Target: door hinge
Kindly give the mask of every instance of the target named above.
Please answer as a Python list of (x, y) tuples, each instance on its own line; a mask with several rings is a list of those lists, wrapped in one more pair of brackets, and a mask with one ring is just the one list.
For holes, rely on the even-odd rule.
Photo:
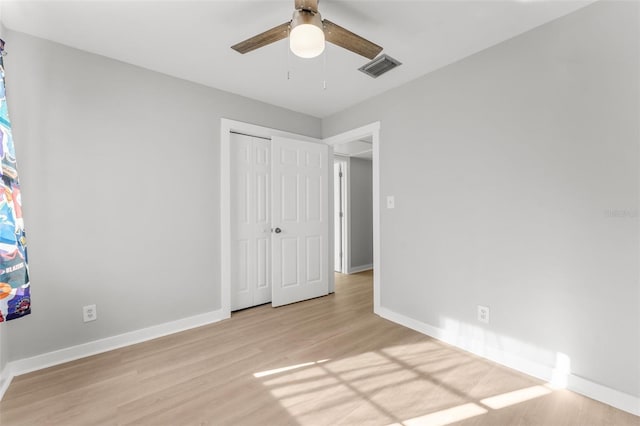
[(339, 172), (339, 177), (342, 178), (343, 177), (343, 173), (341, 172)]

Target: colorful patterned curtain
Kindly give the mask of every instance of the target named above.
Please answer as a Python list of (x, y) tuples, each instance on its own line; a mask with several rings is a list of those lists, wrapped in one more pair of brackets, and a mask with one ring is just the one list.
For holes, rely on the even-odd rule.
[(0, 158), (1, 162), (0, 177), (0, 311), (0, 322), (16, 319), (31, 313), (30, 304), (30, 290), (24, 224), (22, 216), (20, 189), (16, 165), (15, 153), (5, 94), (5, 77), (3, 59), (5, 54), (4, 47), (4, 41), (0, 40)]

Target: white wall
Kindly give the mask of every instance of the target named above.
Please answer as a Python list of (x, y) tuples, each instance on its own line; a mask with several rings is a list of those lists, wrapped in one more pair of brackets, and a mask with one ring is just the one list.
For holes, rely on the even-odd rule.
[(350, 235), (350, 253), (349, 257), (350, 261), (350, 270), (361, 270), (365, 269), (373, 264), (373, 221), (372, 198), (372, 162), (369, 160), (352, 157), (350, 161), (349, 169), (350, 221), (349, 231)]
[[(19, 163), (29, 248), (33, 302), (33, 315), (12, 323), (5, 331), (10, 342), (9, 360), (15, 360), (195, 315), (220, 309), (219, 164), (220, 118), (224, 117), (316, 137), (322, 132), (318, 119), (170, 77), (8, 30), (5, 37), (11, 54), (6, 61), (9, 102)], [(81, 306), (97, 303), (98, 321), (82, 323)]]
[[(375, 121), (381, 121), (380, 172), (380, 196), (396, 195), (396, 209), (381, 209), (381, 304), (385, 309), (446, 332), (457, 342), (471, 341), (553, 368), (557, 354), (568, 355), (574, 376), (630, 395), (640, 397), (639, 244), (639, 55), (638, 2), (598, 2), (590, 6), (323, 120), (323, 135), (327, 137)], [(492, 322), (484, 328), (476, 320), (476, 304), (490, 306)]]

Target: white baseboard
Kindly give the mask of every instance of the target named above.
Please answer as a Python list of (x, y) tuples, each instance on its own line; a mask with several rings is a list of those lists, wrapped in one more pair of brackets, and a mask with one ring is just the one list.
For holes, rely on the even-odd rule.
[(224, 320), (222, 309), (170, 322), (105, 338), (27, 358), (9, 362), (0, 376), (0, 401), (13, 377), (97, 354), (172, 334)]
[[(554, 381), (554, 367), (539, 362), (534, 360), (526, 359), (503, 350), (485, 346), (481, 347), (476, 342), (470, 343), (468, 339), (455, 336), (443, 329), (427, 324), (392, 311), (381, 306), (375, 313), (384, 318), (461, 349), (497, 363), (537, 378), (549, 382)], [(635, 415), (640, 416), (640, 398), (613, 389), (596, 383), (572, 374), (567, 375), (567, 389)]]
[(362, 265), (354, 266), (349, 268), (348, 273), (349, 274), (357, 273), (373, 269), (373, 264), (365, 264), (367, 265)]
[(638, 416), (640, 416), (640, 398), (636, 397), (596, 383), (572, 374), (568, 378), (568, 382), (567, 389), (586, 396)]

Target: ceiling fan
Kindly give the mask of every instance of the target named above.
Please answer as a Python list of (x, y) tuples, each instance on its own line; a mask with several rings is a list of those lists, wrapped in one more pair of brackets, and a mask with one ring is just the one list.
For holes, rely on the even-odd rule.
[(232, 46), (231, 48), (242, 54), (249, 52), (285, 38), (289, 36), (290, 49), (296, 55), (303, 58), (312, 58), (321, 54), (325, 46), (325, 40), (369, 59), (373, 59), (381, 52), (383, 48), (326, 19), (322, 19), (318, 9), (319, 0), (295, 0), (295, 10), (291, 20)]

